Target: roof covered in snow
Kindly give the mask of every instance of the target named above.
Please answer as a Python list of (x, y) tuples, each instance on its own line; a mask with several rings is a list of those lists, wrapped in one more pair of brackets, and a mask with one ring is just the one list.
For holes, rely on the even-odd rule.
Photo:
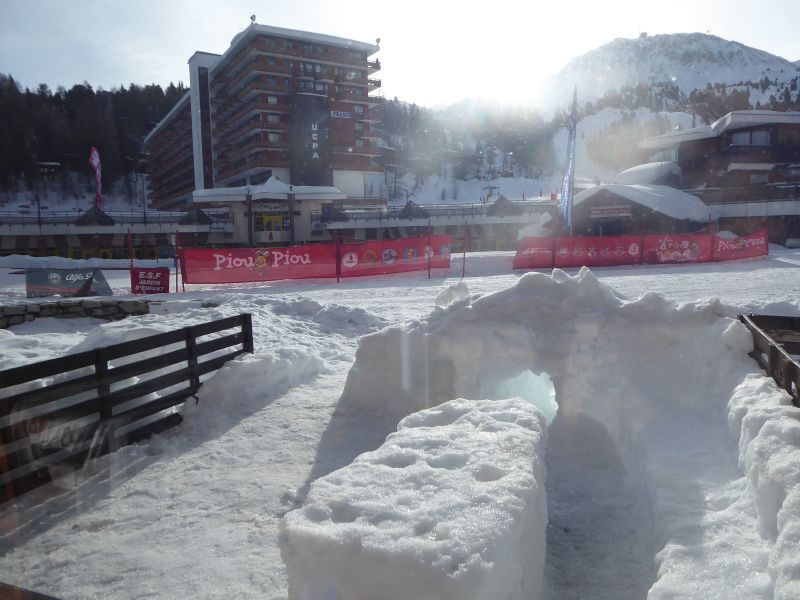
[(291, 194), (297, 199), (314, 200), (333, 200), (346, 199), (346, 194), (331, 186), (292, 186), (273, 176), (262, 184), (233, 187), (197, 190), (193, 191), (193, 203), (232, 203), (245, 202), (249, 194), (252, 201), (271, 200), (288, 200)]
[(682, 174), (680, 167), (675, 163), (662, 161), (643, 164), (632, 167), (619, 173), (615, 179), (618, 184), (649, 184), (667, 175), (674, 175), (680, 177)]
[(212, 68), (212, 72), (222, 68), (238, 54), (238, 49), (258, 35), (267, 35), (307, 42), (339, 47), (361, 52), (365, 52), (369, 55), (376, 53), (380, 49), (377, 45), (335, 36), (304, 31), (258, 24), (253, 23), (234, 37), (229, 48), (225, 52), (217, 64)]
[(604, 191), (615, 194), (630, 201), (677, 220), (687, 220), (699, 222), (707, 222), (712, 216), (710, 209), (700, 200), (695, 196), (667, 186), (655, 185), (629, 185), (611, 184), (597, 186), (576, 194), (573, 201), (573, 206), (577, 206), (589, 200), (596, 195)]
[(684, 142), (717, 137), (727, 131), (762, 125), (784, 123), (800, 125), (800, 112), (783, 112), (764, 110), (744, 110), (731, 112), (709, 125), (671, 132), (643, 140), (638, 146), (649, 149), (664, 149), (674, 147)]

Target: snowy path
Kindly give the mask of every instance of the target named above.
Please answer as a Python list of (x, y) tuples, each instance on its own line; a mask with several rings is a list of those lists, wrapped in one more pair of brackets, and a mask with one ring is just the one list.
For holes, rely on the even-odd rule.
[(639, 600), (644, 599), (655, 578), (652, 526), (645, 490), (630, 481), (611, 440), (603, 427), (585, 417), (577, 417), (566, 421), (558, 416), (548, 430), (547, 463), (548, 524), (544, 598), (548, 600)]

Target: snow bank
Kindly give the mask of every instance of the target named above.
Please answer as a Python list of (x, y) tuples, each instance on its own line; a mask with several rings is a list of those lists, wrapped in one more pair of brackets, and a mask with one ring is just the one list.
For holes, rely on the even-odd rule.
[[(556, 388), (559, 416), (587, 418), (611, 438), (627, 477), (648, 498), (651, 516), (637, 526), (651, 540), (657, 575), (648, 597), (763, 598), (774, 589), (777, 597), (797, 597), (800, 575), (794, 551), (800, 532), (800, 414), (747, 355), (751, 347), (733, 312), (714, 299), (678, 305), (650, 292), (631, 302), (620, 298), (585, 268), (573, 278), (556, 269), (551, 275), (528, 273), (509, 289), (475, 299), (462, 296), (461, 302), (445, 303), (426, 320), (363, 337), (338, 407), (342, 413), (375, 413), (396, 420), (452, 398), (502, 397), (502, 384), (528, 371), (549, 374)], [(495, 397), (487, 390), (487, 381), (497, 382)], [(738, 453), (733, 439), (740, 437)]]
[(538, 597), (544, 564), (546, 513), (543, 454), (545, 437), (545, 417), (524, 400), (476, 401), (458, 399), (406, 417), (379, 449), (359, 456), (353, 463), (314, 482), (303, 507), (286, 514), (280, 539), (281, 553), (287, 567), (290, 598), (317, 599), (330, 598), (365, 599), (529, 599)]

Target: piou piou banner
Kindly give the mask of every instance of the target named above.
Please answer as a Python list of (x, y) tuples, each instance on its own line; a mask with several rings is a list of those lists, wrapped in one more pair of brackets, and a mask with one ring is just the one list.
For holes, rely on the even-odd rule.
[(218, 249), (184, 248), (180, 249), (180, 267), (184, 283), (190, 284), (205, 283), (235, 283), (312, 278), (357, 277), (424, 270), (431, 268), (449, 268), (452, 238), (448, 236), (434, 235), (422, 237), (375, 241), (342, 243), (322, 243), (288, 247), (250, 248), (222, 248)]
[(670, 233), (616, 236), (526, 237), (521, 241), (513, 262), (513, 269), (534, 269), (630, 265), (643, 263), (656, 264), (695, 263), (732, 260), (768, 255), (768, 231), (764, 229), (744, 236), (701, 233), (691, 234), (674, 234)]

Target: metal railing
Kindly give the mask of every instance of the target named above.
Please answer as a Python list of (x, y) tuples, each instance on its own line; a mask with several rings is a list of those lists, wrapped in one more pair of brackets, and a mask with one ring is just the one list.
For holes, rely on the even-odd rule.
[(794, 317), (749, 314), (739, 316), (739, 320), (749, 329), (752, 335), (754, 348), (750, 355), (775, 381), (782, 388), (790, 395), (795, 406), (800, 406), (800, 365), (795, 358), (800, 352), (800, 318)]
[(800, 183), (775, 183), (767, 184), (718, 188), (687, 189), (683, 190), (697, 197), (706, 204), (722, 204), (785, 200), (800, 200)]
[(493, 205), (479, 204), (455, 205), (428, 205), (420, 206), (418, 210), (409, 210), (405, 207), (394, 207), (367, 209), (341, 209), (312, 211), (311, 215), (312, 227), (316, 229), (326, 229), (333, 223), (368, 221), (395, 221), (400, 222), (415, 219), (439, 219), (460, 220), (466, 218), (484, 218), (517, 216), (537, 216), (545, 214), (553, 207), (552, 202), (542, 201), (529, 201), (527, 202), (514, 202), (507, 206), (494, 208)]
[[(49, 211), (43, 212), (39, 215), (35, 213), (15, 211), (0, 211), (0, 226), (7, 225), (74, 225), (82, 213), (78, 211), (71, 212), (67, 211)], [(172, 224), (179, 225), (186, 216), (186, 212), (167, 212), (154, 210), (145, 212), (118, 212), (112, 211), (104, 213), (112, 218), (115, 225), (128, 224)], [(230, 214), (214, 214), (205, 213), (211, 218), (213, 223), (225, 223), (230, 222)]]

